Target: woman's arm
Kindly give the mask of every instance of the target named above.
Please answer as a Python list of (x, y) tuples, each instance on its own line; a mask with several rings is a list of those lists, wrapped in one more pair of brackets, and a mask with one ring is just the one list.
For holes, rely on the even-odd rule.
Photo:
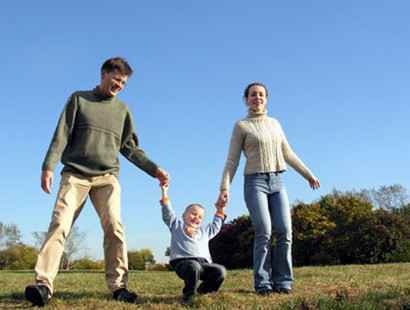
[(244, 134), (239, 122), (235, 124), (231, 138), (230, 143), (228, 154), (223, 173), (223, 175), (220, 187), (220, 193), (218, 201), (223, 198), (224, 203), (225, 201), (226, 203), (229, 197), (229, 192), (230, 184), (232, 181), (236, 172), (240, 159), (241, 152), (243, 147), (244, 138)]
[(288, 142), (284, 132), (279, 123), (278, 123), (282, 140), (281, 146), (285, 161), (291, 166), (308, 181), (311, 188), (313, 189), (317, 189), (320, 187), (320, 183), (318, 179), (313, 174), (305, 164), (299, 158), (295, 153)]

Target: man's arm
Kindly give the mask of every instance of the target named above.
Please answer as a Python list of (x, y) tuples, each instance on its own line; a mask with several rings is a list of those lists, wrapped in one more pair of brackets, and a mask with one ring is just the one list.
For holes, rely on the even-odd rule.
[(41, 187), (45, 193), (51, 193), (51, 190), (53, 178), (53, 172), (55, 167), (60, 159), (63, 152), (68, 142), (74, 126), (77, 107), (73, 94), (68, 100), (60, 117), (51, 142), (44, 160), (42, 166), (41, 183)]
[(145, 172), (153, 177), (158, 178), (161, 184), (165, 184), (168, 183), (168, 173), (148, 158), (143, 150), (139, 147), (139, 141), (134, 129), (132, 117), (129, 111), (128, 111), (125, 119), (122, 137), (120, 153), (139, 168)]

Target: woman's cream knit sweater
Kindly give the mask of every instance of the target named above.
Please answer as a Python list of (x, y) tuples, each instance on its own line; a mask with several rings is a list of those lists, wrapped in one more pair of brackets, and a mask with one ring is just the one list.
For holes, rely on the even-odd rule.
[(312, 178), (313, 174), (297, 156), (291, 148), (288, 142), (279, 122), (275, 119), (267, 116), (267, 111), (258, 113), (250, 112), (247, 118), (239, 121), (235, 124), (230, 143), (229, 151), (222, 178), (220, 189), (229, 191), (229, 188), (238, 166), (242, 150), (246, 158), (246, 162), (244, 174), (247, 175), (255, 173), (262, 173), (283, 171), (287, 169), (286, 162), (290, 165), (306, 179)]

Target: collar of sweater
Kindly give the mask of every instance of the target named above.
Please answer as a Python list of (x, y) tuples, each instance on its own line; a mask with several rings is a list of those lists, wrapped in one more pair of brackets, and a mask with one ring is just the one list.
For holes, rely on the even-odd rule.
[(249, 109), (247, 118), (249, 119), (256, 120), (261, 120), (265, 118), (266, 118), (267, 114), (267, 110), (256, 112)]
[(114, 97), (108, 96), (104, 94), (100, 91), (99, 86), (97, 86), (93, 89), (93, 93), (97, 100), (107, 102), (111, 102), (115, 99), (115, 95)]

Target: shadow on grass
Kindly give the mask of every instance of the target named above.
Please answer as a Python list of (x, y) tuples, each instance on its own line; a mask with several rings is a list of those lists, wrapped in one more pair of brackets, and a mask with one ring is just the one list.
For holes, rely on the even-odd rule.
[(0, 308), (2, 309), (3, 305), (10, 304), (8, 305), (13, 305), (12, 309), (27, 309), (27, 304), (25, 298), (24, 293), (20, 292), (14, 292), (10, 294), (0, 294)]
[(8, 270), (0, 270), (0, 273), (4, 273), (4, 274), (8, 273), (15, 274), (34, 274), (34, 271), (32, 270), (10, 270), (6, 269)]
[[(342, 310), (371, 309), (395, 309), (410, 310), (410, 288), (400, 289), (401, 288), (384, 291), (376, 291), (359, 294), (343, 291), (337, 294), (316, 296), (293, 296), (285, 302), (280, 304), (281, 309), (301, 309), (305, 310), (318, 309), (338, 309)], [(70, 304), (79, 302), (86, 303), (91, 299), (103, 302), (113, 301), (111, 293), (105, 292), (56, 292), (53, 298), (57, 300), (59, 304)], [(141, 307), (145, 305), (173, 305), (181, 303), (181, 296), (172, 294), (166, 295), (148, 295), (141, 294), (136, 304)], [(29, 303), (25, 299), (24, 293), (19, 291), (6, 294), (0, 294), (0, 308), (3, 309), (1, 305), (9, 305), (14, 309), (25, 309), (29, 307)], [(224, 294), (242, 296), (246, 297), (255, 294), (253, 290), (241, 289), (229, 289), (223, 291)]]
[[(104, 301), (113, 301), (111, 293), (87, 292), (56, 292), (53, 296), (52, 300), (59, 300), (63, 302), (74, 302), (82, 300), (93, 299)], [(177, 304), (181, 302), (181, 297), (173, 295), (163, 295), (149, 296), (139, 295), (137, 302), (138, 305), (151, 304)], [(20, 309), (24, 309), (28, 307), (28, 302), (25, 298), (24, 292), (13, 292), (9, 294), (0, 294), (0, 309), (2, 304), (12, 304), (13, 308)]]
[(256, 294), (255, 290), (246, 289), (236, 288), (238, 289), (234, 288), (236, 289), (223, 289), (223, 292), (230, 293), (235, 293), (243, 295), (254, 295)]
[[(53, 295), (53, 299), (59, 299), (65, 301), (70, 301), (68, 300), (76, 301), (74, 300), (95, 299), (108, 300), (112, 299), (111, 294), (102, 293), (94, 292), (58, 292)], [(21, 303), (25, 303), (29, 302), (25, 298), (25, 293), (20, 291), (18, 292), (13, 292), (9, 294), (0, 294), (0, 303), (15, 304), (17, 305)], [(26, 305), (21, 308), (27, 308), (27, 303)]]
[(138, 305), (151, 304), (165, 304), (169, 305), (173, 304), (177, 304), (181, 303), (181, 296), (169, 295), (165, 296), (163, 295), (146, 297), (142, 295), (143, 296), (139, 296), (137, 303)]
[(410, 297), (406, 292), (395, 290), (370, 292), (362, 294), (357, 294), (349, 295), (343, 290), (334, 296), (325, 296), (309, 297), (299, 296), (287, 301), (281, 305), (283, 309), (320, 310), (338, 310), (377, 309), (391, 309), (410, 310)]

